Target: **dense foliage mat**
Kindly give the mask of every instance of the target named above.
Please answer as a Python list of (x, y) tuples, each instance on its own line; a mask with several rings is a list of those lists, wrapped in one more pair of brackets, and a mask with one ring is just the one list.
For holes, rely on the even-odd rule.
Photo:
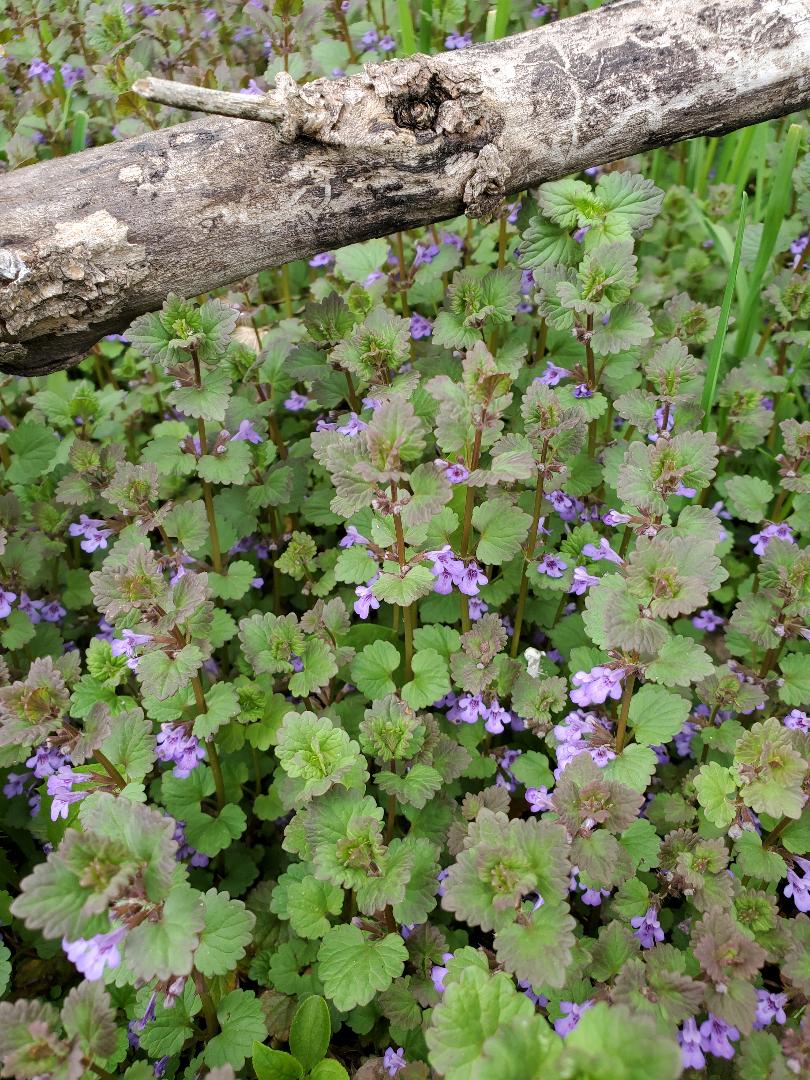
[[(3, 1077), (171, 1077), (447, 1080), (668, 1080), (682, 1073), (780, 1080), (810, 1071), (810, 545), (810, 415), (808, 403), (810, 171), (805, 125), (781, 122), (598, 169), (530, 191), (492, 223), (459, 221), (321, 254), (197, 302), (173, 296), (69, 372), (0, 386), (0, 758), (5, 794), (0, 861), (0, 1053)], [(130, 135), (169, 116), (119, 93), (146, 67), (215, 69), (219, 84), (288, 65), (320, 75), (409, 41), (410, 9), (314, 8), (252, 4), (185, 14), (174, 6), (56, 4), (48, 22), (34, 4), (16, 5), (5, 25), (5, 79), (20, 90), (1, 129), (7, 167), (96, 138)], [(436, 10), (423, 47), (462, 47), (485, 22), (483, 8), (446, 4)], [(553, 15), (543, 4), (513, 17), (511, 29)]]

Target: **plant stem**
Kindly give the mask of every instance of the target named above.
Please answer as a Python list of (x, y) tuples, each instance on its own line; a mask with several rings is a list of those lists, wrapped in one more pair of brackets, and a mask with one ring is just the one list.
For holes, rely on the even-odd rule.
[(396, 249), (399, 266), (400, 284), (400, 295), (402, 311), (402, 316), (406, 318), (410, 317), (410, 311), (407, 296), (407, 276), (402, 231), (395, 233)]
[(759, 672), (759, 678), (763, 679), (767, 676), (771, 669), (776, 663), (781, 655), (785, 643), (783, 640), (777, 648), (769, 648), (764, 657)]
[(621, 754), (625, 741), (627, 720), (634, 687), (636, 679), (634, 674), (627, 679), (622, 697), (615, 742), (615, 750), (617, 755)]
[[(222, 569), (221, 554), (212, 495), (210, 484), (207, 480), (201, 479), (208, 523), (213, 568), (216, 573), (221, 573)], [(198, 418), (198, 432), (200, 444), (200, 451), (203, 455), (207, 453), (207, 435), (204, 419)], [(198, 389), (202, 388), (200, 361), (195, 350), (192, 355), (194, 368), (195, 384)]]
[[(460, 558), (464, 561), (467, 557), (472, 526), (472, 515), (474, 507), (474, 488), (467, 485), (460, 554)], [(471, 472), (477, 468), (480, 459), (482, 436), (482, 427), (476, 427), (470, 467)], [(468, 632), (471, 625), (469, 614), (469, 601), (467, 595), (461, 594), (461, 618), (463, 631)]]
[[(403, 607), (403, 622), (405, 642), (405, 680), (410, 682), (412, 675), (414, 604)], [(395, 512), (393, 516), (397, 545), (397, 551), (400, 568), (404, 569), (407, 564), (404, 535), (400, 515)], [(396, 483), (391, 483), (391, 490), (392, 501), (396, 502), (398, 491)]]
[(205, 977), (195, 968), (192, 974), (196, 990), (201, 1000), (206, 1027), (206, 1041), (210, 1040), (220, 1029), (215, 1007), (206, 983)]
[[(527, 571), (529, 564), (533, 561), (536, 549), (537, 533), (541, 512), (545, 472), (538, 472), (532, 520), (524, 552), (525, 558), (523, 565), (510, 652), (512, 659), (517, 656), (528, 588), (528, 580)], [(547, 448), (547, 442), (543, 449), (542, 462), (544, 465)]]
[[(214, 781), (217, 806), (220, 812), (224, 808), (226, 801), (224, 783), (219, 758), (213, 734), (205, 743), (208, 754), (209, 764)], [(208, 712), (201, 682), (199, 676), (195, 676), (191, 681), (197, 708), (197, 715), (202, 715)]]
[(767, 836), (763, 842), (763, 847), (771, 847), (779, 838), (785, 830), (791, 823), (793, 819), (784, 816)]
[[(594, 356), (591, 344), (591, 339), (593, 331), (593, 316), (588, 314), (586, 324), (586, 336), (585, 343), (587, 374), (587, 384), (590, 391), (595, 391), (597, 387), (597, 381)], [(594, 459), (596, 450), (597, 422), (594, 418), (588, 425), (588, 456)]]
[(97, 762), (117, 785), (122, 789), (127, 786), (127, 781), (116, 767), (99, 749), (94, 751), (94, 757)]
[(361, 410), (361, 404), (357, 396), (351, 375), (349, 371), (345, 369), (344, 373), (347, 385), (347, 400), (352, 410), (358, 414)]

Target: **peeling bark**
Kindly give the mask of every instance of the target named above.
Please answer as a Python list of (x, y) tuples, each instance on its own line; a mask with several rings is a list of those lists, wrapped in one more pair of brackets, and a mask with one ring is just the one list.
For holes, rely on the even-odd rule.
[(292, 259), (457, 215), (485, 216), (496, 210), (505, 196), (583, 168), (702, 134), (715, 135), (810, 105), (810, 4), (805, 0), (619, 0), (600, 9), (507, 39), (455, 52), (368, 64), (361, 73), (339, 80), (320, 80), (301, 86), (282, 76), (274, 93), (256, 101), (258, 121), (209, 117), (18, 170), (3, 178), (0, 187), (0, 370), (20, 374), (40, 374), (77, 362), (102, 335), (122, 330), (139, 314), (159, 306), (169, 291), (194, 296)]

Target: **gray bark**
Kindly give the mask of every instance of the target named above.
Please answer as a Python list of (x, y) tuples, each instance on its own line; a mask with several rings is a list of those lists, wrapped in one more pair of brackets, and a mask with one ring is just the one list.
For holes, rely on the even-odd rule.
[(78, 361), (100, 337), (124, 329), (136, 315), (158, 307), (170, 291), (192, 296), (315, 252), (467, 213), (475, 217), (492, 213), (505, 196), (587, 167), (701, 134), (717, 134), (804, 108), (810, 103), (810, 4), (805, 0), (621, 0), (606, 7), (504, 40), (455, 52), (368, 64), (360, 74), (298, 86), (282, 78), (267, 106), (268, 122), (208, 117), (15, 171), (0, 180), (0, 370), (20, 374), (44, 373)]

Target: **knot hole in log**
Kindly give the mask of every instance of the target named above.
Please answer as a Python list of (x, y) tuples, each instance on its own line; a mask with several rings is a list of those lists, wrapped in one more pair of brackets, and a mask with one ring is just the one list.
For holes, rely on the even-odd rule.
[(410, 90), (394, 98), (392, 105), (392, 113), (397, 126), (415, 131), (431, 131), (436, 129), (441, 105), (453, 97), (438, 75), (431, 74), (425, 87), (419, 90)]

